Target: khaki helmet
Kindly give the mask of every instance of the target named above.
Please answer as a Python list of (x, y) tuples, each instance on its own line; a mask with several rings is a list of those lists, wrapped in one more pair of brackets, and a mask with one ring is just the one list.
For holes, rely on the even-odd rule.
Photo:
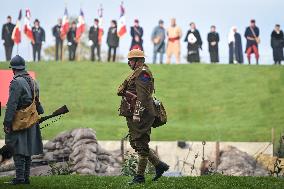
[(143, 51), (138, 49), (131, 49), (133, 50), (129, 51), (128, 55), (128, 59), (133, 58), (145, 58), (145, 55)]

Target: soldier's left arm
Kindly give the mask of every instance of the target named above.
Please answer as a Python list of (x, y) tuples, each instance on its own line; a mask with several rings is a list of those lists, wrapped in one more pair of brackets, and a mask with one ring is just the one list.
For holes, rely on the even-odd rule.
[(43, 114), (44, 112), (43, 106), (42, 105), (40, 101), (39, 94), (39, 87), (37, 82), (35, 82), (35, 87), (36, 97), (35, 101), (36, 99), (36, 106), (38, 114)]
[(150, 73), (146, 71), (143, 70), (135, 80), (136, 86), (137, 99), (136, 102), (134, 112), (134, 116), (139, 116), (141, 117), (144, 111), (147, 107), (146, 107), (148, 103), (146, 102), (149, 101), (152, 91), (151, 92), (153, 85), (153, 79)]
[(19, 100), (21, 94), (21, 90), (22, 90), (17, 81), (13, 80), (10, 85), (9, 94), (8, 102), (7, 103), (7, 108), (5, 114), (4, 121), (4, 125), (7, 125), (12, 126), (13, 119), (17, 109)]

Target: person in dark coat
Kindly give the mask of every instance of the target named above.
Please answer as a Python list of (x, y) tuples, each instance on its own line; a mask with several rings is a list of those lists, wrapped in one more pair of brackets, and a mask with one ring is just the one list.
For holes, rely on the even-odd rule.
[(243, 62), (243, 52), (241, 36), (237, 31), (237, 29), (234, 25), (234, 27), (232, 27), (230, 32), (229, 33), (228, 39), (229, 47), (229, 64), (237, 63), (242, 64)]
[(134, 21), (134, 27), (133, 25), (130, 29), (131, 36), (132, 38), (131, 47), (130, 45), (130, 50), (135, 49), (139, 49), (143, 51), (143, 38), (142, 40), (143, 34), (143, 29), (140, 25), (139, 27), (139, 21), (140, 20), (136, 19)]
[(258, 27), (256, 26), (254, 18), (250, 23), (250, 26), (246, 28), (245, 33), (244, 35), (247, 40), (246, 51), (245, 51), (247, 55), (249, 65), (251, 62), (251, 54), (254, 53), (255, 55), (256, 60), (256, 64), (260, 63), (259, 62), (259, 56), (258, 43), (260, 42), (259, 40), (259, 36), (260, 32)]
[(91, 46), (91, 61), (95, 61), (96, 59), (95, 50), (97, 50), (97, 53), (98, 61), (101, 61), (101, 47), (99, 41), (99, 21), (96, 17), (96, 19), (94, 19), (94, 25), (90, 27), (89, 34), (89, 42)]
[(277, 64), (281, 65), (281, 61), (284, 60), (283, 51), (284, 43), (284, 39), (283, 32), (280, 28), (280, 26), (278, 23), (275, 27), (275, 28), (271, 34), (271, 46), (273, 50), (273, 58), (276, 66), (276, 64)]
[(112, 20), (111, 23), (111, 25), (108, 31), (107, 38), (107, 44), (109, 48), (108, 49), (108, 62), (110, 62), (111, 58), (111, 52), (113, 49), (113, 53), (112, 60), (114, 63), (116, 60), (116, 50), (119, 45), (119, 38), (117, 34), (117, 24), (116, 20)]
[(33, 53), (33, 61), (36, 61), (36, 54), (37, 56), (38, 61), (42, 60), (41, 59), (41, 48), (43, 43), (44, 45), (45, 41), (45, 32), (43, 28), (41, 26), (40, 28), (40, 23), (38, 19), (35, 19), (34, 23), (34, 27), (32, 29), (34, 40), (34, 44), (32, 41)]
[(14, 75), (13, 79), (10, 84), (9, 95), (8, 101), (3, 124), (5, 133), (5, 144), (11, 146), (13, 149), (13, 157), (15, 165), (16, 173), (16, 177), (9, 183), (14, 185), (19, 184), (29, 184), (30, 182), (29, 178), (30, 174), (31, 156), (38, 155), (43, 153), (43, 147), (41, 134), (40, 129), (38, 124), (33, 125), (33, 126), (26, 129), (17, 131), (13, 131), (13, 125), (18, 120), (14, 118), (16, 114), (19, 110), (25, 109), (31, 105), (34, 100), (38, 114), (43, 114), (44, 112), (43, 108), (39, 100), (39, 88), (37, 82), (33, 80), (25, 69), (25, 60), (17, 54), (15, 57), (13, 57), (10, 63), (10, 68), (12, 68)]
[(67, 35), (68, 47), (69, 55), (69, 59), (70, 61), (74, 61), (76, 57), (77, 42), (76, 37), (76, 22), (73, 21), (71, 27), (68, 32)]
[(61, 60), (62, 60), (62, 54), (63, 44), (63, 40), (62, 40), (60, 35), (61, 33), (61, 31), (62, 19), (58, 19), (58, 24), (53, 27), (52, 29), (52, 33), (55, 38), (55, 59), (56, 61)]
[(212, 25), (214, 26), (211, 26), (211, 30), (210, 33), (208, 33), (207, 39), (209, 48), (210, 58), (211, 63), (215, 63), (219, 62), (218, 44), (219, 42), (219, 35), (216, 31), (216, 26)]
[(13, 50), (14, 42), (12, 38), (12, 34), (15, 26), (12, 22), (11, 24), (12, 19), (11, 16), (7, 16), (7, 23), (3, 25), (2, 30), (2, 40), (4, 40), (4, 44), (6, 59), (6, 61), (10, 61), (11, 59), (12, 52)]
[(202, 49), (202, 40), (199, 32), (196, 28), (196, 26), (194, 22), (190, 23), (190, 29), (187, 33), (185, 37), (184, 41), (188, 43), (187, 47), (188, 51), (187, 60), (189, 63), (196, 62), (200, 62), (199, 48), (200, 49)]
[(152, 33), (152, 34), (151, 38), (154, 46), (153, 57), (153, 61), (154, 65), (156, 62), (158, 52), (160, 55), (159, 63), (162, 64), (163, 62), (163, 56), (165, 52), (165, 44), (166, 32), (164, 26), (164, 22), (163, 20), (159, 20), (159, 22), (158, 26), (155, 27)]

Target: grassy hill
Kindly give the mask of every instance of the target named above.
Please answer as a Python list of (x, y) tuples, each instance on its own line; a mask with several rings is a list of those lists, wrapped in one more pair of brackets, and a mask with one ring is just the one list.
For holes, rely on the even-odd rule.
[[(221, 65), (190, 64), (192, 65), (149, 65), (155, 77), (156, 94), (164, 103), (167, 109), (169, 122), (164, 128), (153, 129), (152, 140), (205, 140), (242, 141), (269, 141), (272, 127), (276, 127), (277, 137), (284, 128), (284, 67), (276, 66)], [(99, 140), (119, 140), (128, 132), (124, 118), (118, 116), (117, 110), (121, 99), (116, 95), (117, 87), (130, 72), (127, 64), (111, 63), (100, 63), (82, 62), (68, 63), (43, 62), (28, 64), (28, 69), (35, 71), (41, 90), (41, 99), (47, 114), (66, 103), (72, 112), (58, 122), (43, 130), (44, 139), (50, 139), (62, 131), (78, 127), (90, 127), (96, 129)], [(0, 69), (8, 69), (8, 63), (0, 63)], [(1, 128), (0, 137), (4, 136)], [(2, 116), (0, 121), (4, 120)]]
[[(109, 177), (87, 176), (72, 176), (59, 176), (37, 177), (32, 177), (31, 181), (31, 185), (28, 186), (28, 188), (33, 189), (43, 188), (55, 189), (59, 188), (63, 189), (76, 188), (80, 189), (97, 188), (113, 189), (134, 188), (140, 189), (144, 188), (159, 189), (161, 188), (166, 189), (185, 189), (189, 188), (194, 189), (262, 189), (282, 189), (284, 184), (284, 179), (272, 177), (240, 177), (218, 176), (187, 177), (171, 178), (163, 178), (156, 182), (151, 182), (149, 177), (144, 185), (140, 185), (132, 186), (128, 186), (127, 182), (132, 178), (123, 176), (117, 177)], [(8, 186), (1, 183), (9, 181), (10, 178), (6, 177), (4, 178), (0, 178), (0, 188), (6, 188), (4, 189), (15, 188), (27, 188), (27, 185), (17, 186)]]

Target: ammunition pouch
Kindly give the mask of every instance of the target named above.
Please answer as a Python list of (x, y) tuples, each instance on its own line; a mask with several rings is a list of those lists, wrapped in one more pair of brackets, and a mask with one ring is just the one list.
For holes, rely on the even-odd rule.
[(137, 116), (143, 117), (142, 116), (145, 109), (145, 107), (141, 106), (141, 101), (137, 100), (136, 101), (134, 111), (134, 115)]
[(133, 110), (131, 106), (131, 103), (129, 103), (126, 97), (122, 97), (121, 104), (119, 108), (119, 116), (129, 117), (133, 116)]

